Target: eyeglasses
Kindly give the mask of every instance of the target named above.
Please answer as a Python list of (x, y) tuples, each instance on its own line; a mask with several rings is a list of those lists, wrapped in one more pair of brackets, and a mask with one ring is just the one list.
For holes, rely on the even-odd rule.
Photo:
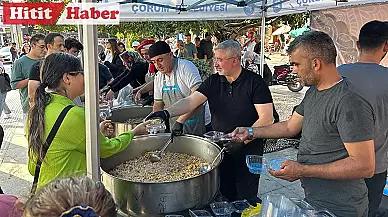
[(220, 58), (215, 58), (215, 61), (218, 62), (223, 62), (223, 61), (231, 59), (236, 58), (234, 55), (233, 57), (225, 58), (226, 59)]
[(84, 75), (84, 71), (76, 71), (72, 72), (68, 72), (68, 74), (78, 76), (76, 75), (80, 74)]
[(38, 48), (43, 49), (45, 48), (45, 45), (43, 45), (33, 44), (36, 45)]

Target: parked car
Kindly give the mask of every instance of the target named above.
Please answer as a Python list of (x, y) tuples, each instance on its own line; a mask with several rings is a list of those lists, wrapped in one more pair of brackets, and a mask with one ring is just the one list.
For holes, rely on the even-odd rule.
[(11, 46), (10, 48), (10, 46), (7, 46), (0, 49), (0, 57), (3, 61), (3, 63), (12, 63), (12, 55), (10, 51)]

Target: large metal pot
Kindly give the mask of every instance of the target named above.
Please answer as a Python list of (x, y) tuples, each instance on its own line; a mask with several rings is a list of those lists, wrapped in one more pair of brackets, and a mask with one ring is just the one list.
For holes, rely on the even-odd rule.
[[(160, 150), (170, 136), (169, 134), (159, 134), (155, 135), (151, 135), (135, 137), (131, 143), (125, 150), (106, 159), (101, 160), (101, 167), (103, 172), (102, 179), (106, 187), (112, 194), (120, 210), (124, 213), (131, 216), (163, 216), (163, 214), (178, 212), (192, 208), (201, 208), (210, 203), (215, 197), (219, 187), (219, 171), (218, 166), (222, 160), (223, 155), (217, 160), (215, 168), (206, 173), (196, 177), (179, 181), (159, 183), (143, 183), (124, 180), (113, 176), (107, 173), (116, 166), (126, 161), (142, 155), (148, 151)], [(173, 142), (166, 150), (169, 151), (189, 154), (203, 158), (208, 162), (212, 161), (220, 151), (219, 146), (209, 140), (195, 136), (188, 135), (175, 138)]]
[(135, 118), (144, 118), (153, 111), (151, 106), (144, 106), (146, 107), (138, 106), (126, 106), (128, 107), (123, 107), (112, 109), (112, 114), (110, 118), (109, 118), (114, 126), (115, 132), (114, 136), (117, 136), (124, 132), (131, 130), (138, 125), (141, 121), (139, 122), (127, 123), (127, 120)]

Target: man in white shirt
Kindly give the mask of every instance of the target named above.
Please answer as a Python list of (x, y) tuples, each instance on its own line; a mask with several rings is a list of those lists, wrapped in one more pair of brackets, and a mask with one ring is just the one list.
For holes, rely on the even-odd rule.
[[(160, 41), (152, 45), (149, 50), (149, 56), (151, 61), (157, 69), (159, 73), (155, 76), (154, 85), (154, 99), (153, 112), (165, 109), (179, 100), (187, 97), (197, 89), (202, 82), (198, 70), (192, 62), (174, 57), (169, 46), (166, 42)], [(172, 127), (171, 132), (176, 135), (179, 135), (183, 133), (197, 135), (202, 135), (206, 132), (205, 123), (205, 112), (209, 118), (210, 114), (209, 109), (205, 106), (201, 106), (196, 110), (176, 118), (171, 118), (170, 121)]]
[(247, 51), (255, 52), (254, 51), (254, 49), (256, 44), (255, 37), (254, 38), (255, 34), (254, 32), (250, 32), (249, 35), (249, 40), (242, 46), (244, 47), (242, 48), (247, 47)]

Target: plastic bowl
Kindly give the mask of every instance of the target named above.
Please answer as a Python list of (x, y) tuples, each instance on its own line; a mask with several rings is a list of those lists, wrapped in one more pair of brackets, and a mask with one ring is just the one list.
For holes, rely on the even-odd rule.
[(248, 168), (251, 173), (256, 174), (263, 174), (267, 173), (267, 164), (266, 160), (263, 156), (255, 155), (246, 155), (246, 163)]
[(268, 165), (271, 170), (280, 170), (281, 168), (281, 164), (286, 161), (289, 160), (289, 157), (279, 157), (277, 158), (272, 158), (268, 160)]
[(300, 215), (299, 211), (300, 209), (293, 202), (283, 195), (267, 195), (264, 199), (261, 208), (262, 208), (261, 213), (262, 216), (269, 217), (285, 217), (283, 216), (292, 217), (305, 217), (302, 215)]
[(213, 217), (213, 215), (211, 215), (208, 211), (204, 210), (190, 210), (189, 208), (189, 213), (191, 217), (200, 217), (198, 216), (207, 217)]
[(244, 200), (240, 200), (232, 202), (233, 207), (235, 208), (235, 212), (240, 213), (244, 212), (243, 211), (251, 206), (249, 202), (245, 199)]
[(230, 141), (231, 139), (228, 135), (222, 132), (216, 131), (210, 131), (206, 133), (205, 132), (204, 137), (214, 142), (225, 141)]
[(211, 203), (210, 206), (213, 212), (216, 216), (221, 216), (226, 217), (231, 216), (231, 215), (235, 210), (233, 206), (230, 203), (226, 202), (214, 202), (216, 203)]

